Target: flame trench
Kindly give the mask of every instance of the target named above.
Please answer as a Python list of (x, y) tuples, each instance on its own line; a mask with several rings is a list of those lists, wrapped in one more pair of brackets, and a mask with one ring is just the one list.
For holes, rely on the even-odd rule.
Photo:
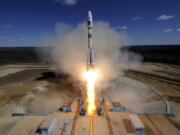
[(97, 77), (97, 72), (94, 70), (88, 70), (90, 71), (86, 71), (85, 76), (87, 83), (87, 106), (88, 104), (87, 110), (87, 114), (89, 115), (93, 115), (96, 109), (95, 100), (95, 84)]

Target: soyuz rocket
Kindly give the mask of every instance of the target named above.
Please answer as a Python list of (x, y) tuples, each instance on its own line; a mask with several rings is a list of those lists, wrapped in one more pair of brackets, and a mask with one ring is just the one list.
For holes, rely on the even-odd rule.
[(95, 67), (94, 62), (94, 55), (92, 45), (92, 31), (93, 23), (93, 19), (91, 11), (88, 11), (87, 28), (88, 26), (88, 45), (87, 60), (87, 70), (94, 70)]

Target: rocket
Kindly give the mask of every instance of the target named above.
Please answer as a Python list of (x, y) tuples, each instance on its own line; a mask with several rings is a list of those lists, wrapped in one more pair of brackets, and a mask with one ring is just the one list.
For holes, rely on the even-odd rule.
[(88, 45), (87, 60), (87, 70), (91, 70), (92, 69), (93, 70), (95, 68), (94, 63), (94, 55), (92, 45), (92, 31), (93, 23), (93, 19), (91, 11), (88, 11), (87, 28), (88, 26)]

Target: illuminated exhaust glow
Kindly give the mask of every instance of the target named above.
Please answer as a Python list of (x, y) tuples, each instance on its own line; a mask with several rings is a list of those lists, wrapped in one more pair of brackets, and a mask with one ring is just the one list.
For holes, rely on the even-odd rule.
[(92, 115), (94, 114), (96, 109), (95, 100), (95, 84), (97, 77), (98, 73), (97, 75), (97, 71), (93, 70), (88, 70), (90, 71), (86, 71), (85, 74), (85, 78), (87, 82), (87, 105), (88, 103), (87, 113), (88, 115)]

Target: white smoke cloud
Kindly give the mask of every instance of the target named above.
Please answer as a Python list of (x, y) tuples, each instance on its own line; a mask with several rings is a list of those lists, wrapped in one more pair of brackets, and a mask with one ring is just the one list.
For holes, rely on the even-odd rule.
[(55, 31), (58, 37), (58, 38), (62, 38), (67, 34), (71, 32), (74, 28), (73, 26), (68, 24), (62, 23), (56, 23), (55, 27)]
[[(122, 48), (123, 46), (128, 44), (128, 38), (125, 33), (121, 33), (114, 28), (110, 26), (110, 24), (102, 21), (94, 22), (93, 33), (93, 41), (94, 59), (95, 67), (99, 73), (99, 77), (96, 83), (96, 97), (100, 96), (103, 91), (110, 88), (114, 91), (113, 87), (116, 87), (118, 89), (123, 89), (123, 87), (119, 88), (119, 82), (117, 85), (112, 82), (116, 81), (121, 76), (124, 69), (132, 68), (138, 67), (141, 60), (140, 56), (131, 52), (125, 51)], [(45, 59), (49, 61), (53, 61), (53, 64), (57, 67), (57, 72), (70, 74), (75, 79), (79, 80), (83, 83), (84, 81), (83, 74), (86, 70), (87, 62), (88, 36), (87, 23), (82, 23), (73, 28), (71, 25), (61, 23), (57, 23), (55, 30), (58, 36), (45, 40), (41, 45), (51, 46), (53, 49), (46, 48), (41, 47), (40, 53), (38, 50), (39, 55), (41, 55), (43, 60)], [(35, 98), (30, 106), (30, 110), (37, 110), (41, 111), (42, 110), (47, 111), (56, 108), (59, 103), (63, 103), (65, 98), (61, 98), (63, 93), (58, 91), (61, 89), (60, 84), (57, 93), (48, 92), (52, 94), (51, 99), (47, 93), (42, 96), (36, 96), (39, 98)], [(127, 104), (131, 104), (136, 98), (134, 97), (133, 99), (131, 98), (129, 102), (127, 100)], [(127, 93), (126, 97), (133, 97), (129, 94)], [(43, 102), (48, 100), (48, 104), (43, 104), (47, 102)], [(77, 83), (78, 90), (80, 89)]]
[[(127, 34), (120, 33), (111, 27), (109, 23), (100, 21), (94, 23), (93, 34), (93, 47), (95, 58), (95, 65), (97, 69), (100, 73), (100, 80), (106, 81), (114, 77), (119, 75), (122, 70), (131, 66), (135, 66), (139, 64), (141, 58), (136, 54), (123, 51), (120, 50), (123, 46), (128, 44)], [(82, 23), (78, 25), (78, 26), (74, 28), (67, 24), (58, 23), (56, 26), (57, 37), (55, 37), (49, 40), (44, 41), (42, 44), (47, 46), (51, 45), (53, 49), (52, 48), (51, 56), (46, 52), (50, 50), (44, 50), (46, 55), (42, 55), (42, 58), (52, 59), (54, 64), (57, 66), (59, 71), (67, 73), (73, 76), (78, 79), (82, 79), (82, 73), (86, 70), (87, 48), (87, 42), (88, 40), (86, 23)]]
[(157, 20), (167, 20), (175, 18), (175, 16), (173, 15), (166, 15), (162, 14), (161, 16), (157, 17)]
[(54, 2), (61, 2), (62, 4), (69, 5), (73, 5), (77, 4), (80, 0), (54, 0)]

